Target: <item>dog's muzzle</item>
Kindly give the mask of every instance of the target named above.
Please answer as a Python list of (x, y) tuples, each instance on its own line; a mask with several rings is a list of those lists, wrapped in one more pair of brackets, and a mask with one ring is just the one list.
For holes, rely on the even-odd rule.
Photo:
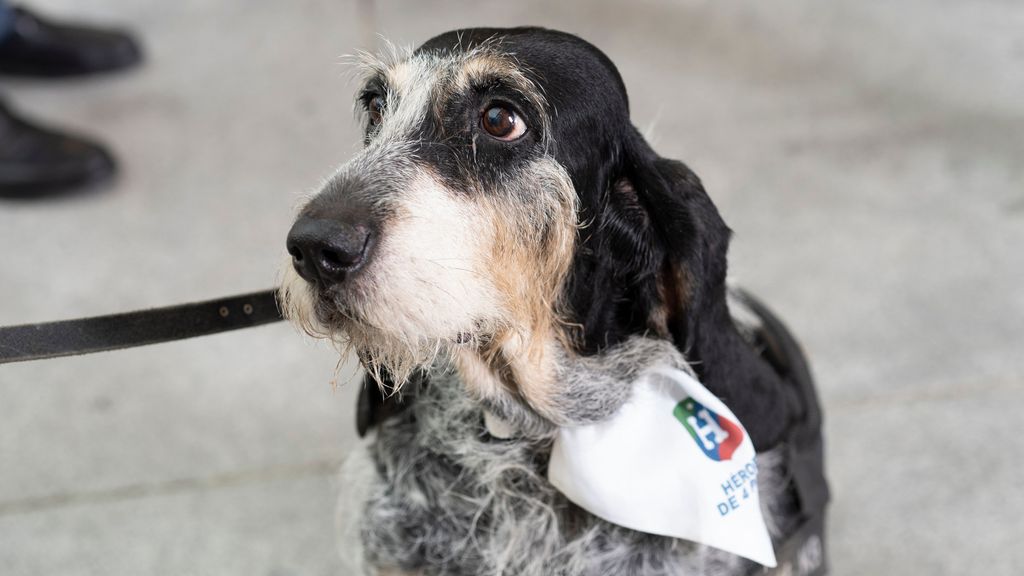
[(303, 279), (322, 288), (340, 285), (367, 262), (370, 251), (372, 236), (370, 226), (364, 223), (353, 223), (310, 216), (302, 216), (294, 223), (287, 237), (287, 251), (291, 255), (294, 268)]

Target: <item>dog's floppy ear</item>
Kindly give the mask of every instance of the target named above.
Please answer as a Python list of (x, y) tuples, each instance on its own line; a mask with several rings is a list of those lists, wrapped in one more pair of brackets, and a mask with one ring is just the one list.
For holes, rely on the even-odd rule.
[(650, 311), (650, 325), (666, 332), (685, 354), (697, 347), (702, 321), (726, 310), (718, 308), (718, 304), (725, 305), (726, 256), (731, 233), (694, 172), (683, 163), (658, 157), (636, 133), (627, 149), (626, 167), (615, 186), (616, 190), (633, 189), (646, 213), (649, 229), (645, 234), (656, 248), (642, 251), (654, 253), (658, 259), (653, 264), (659, 306)]
[(643, 276), (632, 279), (645, 295), (647, 328), (673, 340), (710, 390), (725, 401), (747, 428), (757, 449), (766, 449), (782, 440), (790, 424), (801, 417), (801, 402), (796, 394), (741, 336), (730, 316), (726, 299), (727, 252), (731, 233), (697, 176), (684, 163), (659, 157), (634, 128), (625, 139), (621, 169), (610, 188), (609, 206), (619, 211), (621, 203), (637, 203), (644, 212), (630, 217), (636, 227), (633, 234), (637, 241), (632, 259)]

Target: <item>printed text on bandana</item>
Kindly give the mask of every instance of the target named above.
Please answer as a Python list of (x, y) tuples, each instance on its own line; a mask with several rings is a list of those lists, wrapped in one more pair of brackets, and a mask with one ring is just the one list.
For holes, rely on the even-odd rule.
[(726, 516), (731, 512), (737, 510), (746, 503), (757, 490), (757, 466), (755, 460), (751, 460), (730, 476), (726, 481), (722, 482), (721, 487), (724, 499), (717, 504), (717, 510), (721, 516)]

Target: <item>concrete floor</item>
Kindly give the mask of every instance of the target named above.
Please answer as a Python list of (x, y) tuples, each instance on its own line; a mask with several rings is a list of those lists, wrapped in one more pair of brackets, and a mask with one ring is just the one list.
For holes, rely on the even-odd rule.
[[(24, 112), (101, 137), (114, 147), (124, 166), (119, 181), (94, 195), (48, 204), (0, 204), (0, 325), (72, 317), (218, 296), (273, 285), (294, 203), (359, 145), (339, 55), (375, 43), (374, 30), (407, 45), (460, 25), (542, 24), (582, 34), (616, 61), (630, 90), (635, 122), (649, 132), (663, 155), (685, 159), (700, 174), (735, 232), (733, 275), (771, 302), (801, 337), (815, 364), (827, 415), (829, 465), (835, 498), (829, 523), (834, 574), (1018, 574), (1024, 564), (1024, 436), (1016, 428), (1024, 398), (1024, 47), (1024, 5), (1008, 0), (963, 3), (784, 0), (723, 4), (704, 1), (420, 2), (346, 2), (38, 0), (31, 5), (58, 14), (126, 23), (144, 38), (148, 60), (140, 70), (111, 78), (61, 83), (3, 81), (3, 92)], [(338, 573), (333, 536), (334, 468), (353, 440), (353, 386), (333, 387), (337, 357), (303, 340), (289, 326), (278, 326), (119, 353), (0, 367), (0, 574), (163, 574), (270, 575)]]

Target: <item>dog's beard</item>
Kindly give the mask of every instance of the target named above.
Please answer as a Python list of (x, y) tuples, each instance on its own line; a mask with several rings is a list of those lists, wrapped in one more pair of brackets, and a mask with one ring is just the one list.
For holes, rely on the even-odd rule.
[[(355, 353), (364, 369), (379, 385), (384, 386), (388, 380), (394, 383), (394, 391), (398, 390), (415, 370), (432, 366), (440, 359), (450, 358), (449, 350), (453, 343), (450, 339), (427, 338), (398, 334), (355, 322), (346, 322), (341, 330), (343, 346)], [(386, 371), (389, 378), (382, 377)]]
[(387, 382), (394, 383), (395, 391), (417, 370), (451, 358), (450, 350), (455, 346), (474, 346), (481, 338), (482, 324), (471, 331), (458, 331), (442, 336), (424, 336), (422, 328), (414, 319), (404, 319), (399, 315), (389, 315), (385, 326), (375, 318), (378, 314), (372, 314), (353, 305), (335, 291), (320, 292), (289, 269), (285, 268), (284, 280), (279, 291), (279, 299), (284, 316), (310, 336), (327, 341), (343, 355), (353, 352), (367, 373), (382, 385)]

